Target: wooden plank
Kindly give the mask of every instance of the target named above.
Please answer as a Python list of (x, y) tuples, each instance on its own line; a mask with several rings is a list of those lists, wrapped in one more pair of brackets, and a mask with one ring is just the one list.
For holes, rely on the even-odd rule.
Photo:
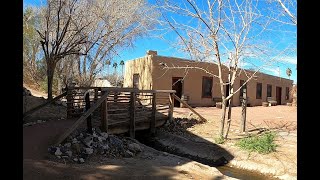
[(129, 100), (128, 102), (124, 102), (120, 101), (116, 103), (113, 101), (107, 101), (114, 104), (123, 104), (121, 105), (126, 104), (130, 104)]
[[(87, 118), (87, 132), (91, 134), (93, 134), (92, 127), (91, 116), (90, 114)], [(90, 108), (90, 104), (89, 93), (86, 93), (85, 96), (86, 103), (85, 105), (85, 109), (87, 112)]]
[[(101, 105), (101, 111), (100, 109), (101, 113), (101, 129), (103, 132), (107, 132), (107, 120), (108, 116), (107, 107), (107, 101), (105, 100)], [(105, 92), (102, 93), (105, 94)]]
[(122, 109), (110, 109), (106, 110), (109, 112), (116, 111), (129, 111), (129, 108), (124, 108)]
[(129, 133), (131, 138), (135, 138), (135, 115), (136, 107), (135, 109), (136, 94), (135, 92), (131, 92), (130, 107), (129, 114), (130, 112), (130, 128)]
[(59, 137), (55, 145), (57, 145), (59, 144), (66, 138), (88, 117), (93, 112), (104, 102), (108, 95), (108, 93), (106, 93), (87, 111), (66, 131)]
[(147, 101), (151, 100), (151, 98), (139, 98), (140, 101)]
[(198, 113), (184, 101), (179, 98), (179, 97), (174, 94), (173, 93), (174, 98), (179, 101), (179, 102), (183, 104), (188, 108), (194, 113), (200, 117), (201, 119), (202, 120), (206, 122), (208, 121)]
[(109, 116), (127, 116), (131, 115), (127, 112), (125, 113), (121, 113), (109, 114)]
[(100, 89), (104, 87), (74, 87), (74, 89), (83, 90), (92, 89), (96, 89), (100, 90), (102, 90)]
[(45, 103), (38, 106), (28, 111), (23, 114), (23, 118), (27, 117), (28, 116), (38, 110), (53, 102), (54, 102), (62, 97), (67, 95), (67, 92), (65, 92), (61, 94), (49, 101), (45, 102)]
[(123, 124), (128, 124), (130, 122), (128, 121), (116, 121), (109, 124), (110, 125)]
[(98, 89), (94, 89), (94, 101), (96, 102), (98, 98)]
[(67, 93), (66, 97), (67, 101), (67, 119), (68, 119), (72, 118), (72, 114), (71, 111), (72, 113), (71, 109), (75, 107), (73, 107), (73, 102), (72, 98), (73, 100), (73, 94), (72, 96), (73, 92), (73, 87), (69, 87), (69, 89), (67, 89)]
[(105, 114), (105, 116), (103, 117), (105, 117), (103, 126), (103, 130), (106, 132), (108, 132), (108, 110), (107, 112), (108, 106), (108, 102), (106, 99), (103, 104), (104, 104), (105, 108), (105, 112), (104, 110)]
[(171, 108), (167, 106), (166, 106), (162, 107), (157, 107), (157, 110), (167, 110)]
[(136, 112), (136, 117), (141, 116), (151, 116), (152, 115), (152, 111), (145, 111), (143, 112)]
[(151, 134), (155, 134), (156, 130), (155, 128), (157, 127), (155, 127), (156, 121), (156, 109), (157, 111), (156, 106), (156, 93), (153, 93), (152, 104), (152, 112), (150, 124), (150, 130)]
[(169, 105), (168, 120), (171, 122), (173, 119), (173, 113), (174, 103), (173, 105), (174, 101), (174, 96), (173, 95), (175, 94), (171, 93), (169, 95)]
[(147, 122), (149, 122), (149, 128), (150, 126), (150, 117), (139, 117), (141, 118), (136, 118), (135, 120), (136, 124), (138, 122), (144, 121)]

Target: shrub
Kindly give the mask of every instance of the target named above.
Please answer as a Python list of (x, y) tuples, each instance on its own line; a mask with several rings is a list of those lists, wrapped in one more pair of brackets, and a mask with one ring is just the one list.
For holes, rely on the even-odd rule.
[(277, 146), (274, 142), (275, 136), (276, 136), (274, 132), (268, 132), (266, 133), (265, 133), (260, 136), (255, 136), (247, 137), (238, 141), (236, 144), (238, 146), (242, 149), (250, 151), (255, 151), (262, 154), (267, 154), (275, 151)]
[(219, 144), (223, 144), (225, 141), (225, 139), (221, 136), (216, 137), (214, 139), (215, 143)]

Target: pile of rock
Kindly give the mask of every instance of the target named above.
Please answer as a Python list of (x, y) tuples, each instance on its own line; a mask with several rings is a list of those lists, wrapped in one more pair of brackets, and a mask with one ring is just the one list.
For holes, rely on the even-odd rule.
[(183, 118), (177, 117), (179, 118), (174, 118), (174, 120), (170, 122), (168, 120), (168, 123), (164, 126), (161, 128), (160, 128), (162, 131), (172, 133), (178, 135), (185, 135), (187, 133), (187, 129), (192, 127), (197, 124), (201, 124), (205, 122), (201, 121), (200, 121), (194, 118)]
[(93, 128), (93, 135), (87, 133), (84, 130), (73, 133), (66, 141), (65, 143), (58, 146), (53, 146), (48, 148), (49, 153), (55, 157), (55, 158), (62, 159), (66, 162), (70, 162), (83, 163), (89, 158), (95, 155), (99, 155), (107, 157), (133, 157), (139, 153), (143, 150), (136, 140), (126, 137), (122, 137), (113, 135), (109, 135), (104, 132), (102, 132), (98, 129)]

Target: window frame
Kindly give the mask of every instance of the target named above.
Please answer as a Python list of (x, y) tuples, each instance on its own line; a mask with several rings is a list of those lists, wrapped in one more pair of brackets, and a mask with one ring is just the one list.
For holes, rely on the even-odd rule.
[[(257, 82), (256, 87), (256, 99), (262, 99), (262, 93), (263, 87), (262, 83)], [(258, 90), (258, 86), (260, 86), (260, 93)]]
[[(267, 84), (267, 98), (270, 97), (272, 97), (272, 85), (271, 84)], [(268, 89), (269, 91), (269, 86), (270, 88), (270, 96), (268, 96), (269, 92)]]
[(137, 76), (137, 80), (136, 84), (137, 82), (137, 87), (136, 88), (139, 88), (140, 80), (140, 74), (139, 73), (135, 73), (132, 75), (133, 81), (132, 79), (133, 85), (132, 87), (135, 88), (135, 82), (134, 79), (135, 81), (135, 76)]

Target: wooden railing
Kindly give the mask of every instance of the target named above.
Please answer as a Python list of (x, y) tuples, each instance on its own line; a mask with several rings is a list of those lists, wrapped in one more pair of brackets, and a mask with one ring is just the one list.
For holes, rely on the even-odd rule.
[[(135, 131), (141, 129), (150, 129), (150, 133), (155, 133), (156, 127), (163, 124), (168, 120), (172, 120), (173, 112), (173, 103), (175, 90), (141, 90), (133, 88), (100, 87), (99, 87), (74, 87), (73, 89), (69, 88), (67, 94), (67, 112), (70, 114), (66, 117), (81, 116), (65, 133), (60, 136), (56, 144), (59, 144), (87, 119), (88, 132), (92, 134), (91, 128), (98, 125), (102, 131), (109, 132), (111, 126), (111, 131), (115, 128), (122, 129), (116, 132), (129, 132), (130, 136), (134, 138), (135, 136)], [(91, 119), (91, 115), (95, 112), (99, 112), (100, 108), (100, 122), (95, 119)], [(87, 93), (87, 98), (84, 97), (84, 93)]]

